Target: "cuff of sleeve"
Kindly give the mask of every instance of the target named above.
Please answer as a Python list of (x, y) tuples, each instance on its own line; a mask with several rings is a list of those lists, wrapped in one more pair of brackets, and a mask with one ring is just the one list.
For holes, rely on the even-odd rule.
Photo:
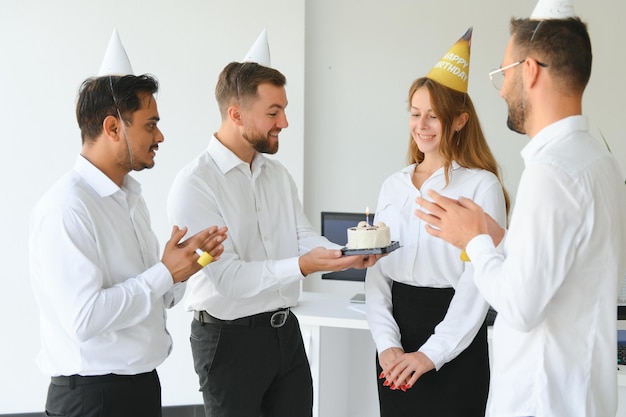
[(275, 273), (277, 277), (290, 277), (289, 282), (301, 280), (305, 278), (302, 274), (299, 265), (299, 257), (294, 257), (275, 261)]
[(422, 353), (430, 359), (434, 364), (437, 371), (446, 363), (446, 359), (441, 354), (443, 347), (432, 346), (432, 342), (430, 345), (428, 341), (417, 351)]
[(478, 261), (478, 259), (486, 254), (492, 253), (495, 249), (492, 238), (487, 234), (483, 234), (475, 237), (467, 244), (466, 248), (466, 252), (472, 261)]
[(170, 272), (166, 266), (161, 262), (159, 262), (145, 272), (144, 274), (148, 279), (147, 281), (155, 294), (160, 297), (164, 296), (174, 285), (173, 278)]
[(375, 343), (377, 352), (379, 353), (384, 351), (390, 348), (398, 348), (402, 349), (402, 345), (399, 343), (394, 343), (393, 341), (389, 340), (384, 340), (386, 341), (382, 341), (379, 343)]

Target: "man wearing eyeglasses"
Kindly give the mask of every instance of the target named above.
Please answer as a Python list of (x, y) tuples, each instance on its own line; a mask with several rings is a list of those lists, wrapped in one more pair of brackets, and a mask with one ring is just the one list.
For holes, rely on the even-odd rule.
[[(435, 193), (429, 194), (435, 203), (419, 198), (418, 202), (429, 214), (417, 210), (416, 215), (431, 225), (426, 228), (430, 233), (466, 250), (475, 270), (476, 285), (486, 299), (498, 312), (493, 332), (493, 367), (487, 416), (536, 416), (601, 417), (614, 416), (617, 408), (616, 371), (616, 306), (619, 284), (626, 268), (626, 191), (618, 165), (603, 143), (590, 135), (587, 118), (582, 115), (582, 97), (591, 73), (592, 51), (586, 24), (572, 16), (511, 19), (511, 40), (506, 47), (501, 68), (489, 74), (508, 105), (508, 127), (532, 139), (522, 151), (525, 167), (520, 181), (514, 210), (507, 233), (469, 199), (451, 200)], [(502, 253), (495, 248), (503, 241)]]

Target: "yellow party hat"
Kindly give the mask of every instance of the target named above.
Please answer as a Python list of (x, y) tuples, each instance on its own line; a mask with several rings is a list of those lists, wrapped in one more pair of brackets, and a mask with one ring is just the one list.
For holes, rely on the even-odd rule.
[(471, 39), (473, 29), (471, 26), (465, 33), (449, 50), (437, 63), (426, 76), (427, 77), (459, 92), (467, 93), (468, 87)]

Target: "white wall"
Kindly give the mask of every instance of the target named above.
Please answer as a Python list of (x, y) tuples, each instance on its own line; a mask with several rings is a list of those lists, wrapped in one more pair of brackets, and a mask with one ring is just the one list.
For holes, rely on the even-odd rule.
[[(305, 211), (319, 231), (321, 211), (364, 211), (367, 205), (374, 211), (380, 186), (385, 178), (405, 165), (408, 145), (408, 90), (413, 80), (426, 74), (469, 26), (473, 26), (469, 90), (489, 143), (501, 167), (508, 191), (514, 198), (523, 165), (519, 153), (528, 138), (509, 131), (506, 125), (506, 105), (490, 82), (488, 72), (500, 65), (509, 34), (509, 18), (530, 16), (537, 0), (487, 0), (473, 1), (451, 0), (427, 1), (409, 0), (373, 1), (351, 0), (316, 0), (306, 2), (305, 193)], [(602, 131), (626, 175), (626, 143), (621, 119), (625, 113), (626, 78), (623, 74), (626, 64), (621, 29), (626, 11), (626, 3), (620, 0), (574, 0), (576, 12), (588, 23), (594, 54), (592, 78), (585, 95), (584, 112), (589, 116), (592, 134)], [(321, 280), (319, 276), (304, 283), (307, 290), (347, 293), (363, 292), (363, 284)]]
[[(27, 240), (28, 215), (37, 198), (59, 177), (72, 167), (80, 148), (80, 138), (74, 115), (75, 98), (81, 81), (97, 73), (113, 28), (117, 27), (136, 74), (151, 72), (162, 82), (158, 102), (165, 142), (160, 146), (154, 169), (135, 175), (143, 184), (144, 195), (151, 210), (153, 228), (164, 245), (170, 232), (165, 209), (166, 194), (177, 171), (205, 148), (211, 134), (219, 128), (219, 113), (213, 96), (218, 74), (228, 62), (240, 60), (263, 29), (267, 28), (273, 65), (286, 75), (289, 104), (287, 111), (290, 127), (284, 131), (278, 157), (288, 167), (301, 190), (303, 185), (304, 45), (304, 0), (187, 0), (183, 2), (172, 0), (135, 1), (119, 0), (89, 2), (78, 0), (0, 0), (0, 125), (2, 129), (0, 161), (3, 201), (0, 206), (0, 219), (4, 238), (0, 240), (3, 297), (0, 306), (1, 343), (0, 350), (0, 413), (43, 411), (48, 379), (41, 375), (34, 362), (39, 346), (38, 315), (28, 276)], [(159, 370), (163, 385), (164, 404), (202, 403), (193, 369), (188, 339), (191, 316), (178, 306), (170, 311), (168, 326), (174, 339), (174, 352)]]
[[(375, 207), (379, 186), (386, 177), (404, 165), (408, 136), (406, 110), (408, 88), (412, 80), (425, 74), (471, 24), (474, 28), (470, 80), (470, 92), (493, 150), (504, 169), (505, 182), (513, 196), (522, 167), (519, 152), (527, 140), (505, 129), (506, 107), (490, 83), (486, 72), (498, 66), (507, 40), (509, 16), (529, 16), (535, 0), (436, 1), (414, 0), (231, 0), (176, 0), (86, 2), (78, 0), (0, 0), (0, 125), (2, 129), (0, 171), (4, 198), (0, 210), (4, 238), (0, 242), (4, 297), (0, 305), (0, 329), (4, 343), (0, 344), (0, 413), (36, 411), (42, 410), (47, 382), (33, 363), (39, 345), (37, 312), (28, 277), (27, 240), (28, 212), (38, 197), (72, 165), (81, 145), (74, 117), (75, 96), (81, 80), (96, 73), (113, 27), (117, 26), (136, 73), (153, 72), (163, 84), (158, 100), (166, 141), (160, 148), (155, 169), (139, 174), (152, 214), (154, 229), (164, 243), (169, 233), (165, 212), (165, 196), (176, 171), (205, 147), (208, 136), (218, 128), (219, 117), (212, 93), (218, 73), (228, 61), (240, 59), (263, 28), (268, 29), (273, 64), (287, 75), (289, 129), (284, 132), (279, 155), (301, 188), (307, 213), (317, 230), (321, 210), (358, 211)], [(626, 172), (626, 145), (621, 128), (626, 82), (621, 74), (626, 66), (619, 29), (626, 14), (626, 4), (619, 0), (575, 0), (577, 12), (589, 23), (595, 53), (592, 80), (587, 90), (584, 111), (589, 115), (594, 133), (601, 129)], [(174, 353), (159, 370), (163, 379), (163, 395), (165, 404), (200, 403), (188, 345), (189, 315), (178, 306), (171, 311), (169, 325), (175, 342)], [(351, 293), (362, 290), (362, 284), (321, 282), (318, 277), (305, 281), (305, 289)]]

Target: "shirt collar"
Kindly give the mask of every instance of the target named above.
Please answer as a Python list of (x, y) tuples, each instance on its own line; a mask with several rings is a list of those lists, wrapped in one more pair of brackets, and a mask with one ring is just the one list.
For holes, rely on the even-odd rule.
[[(102, 197), (107, 197), (112, 195), (121, 190), (115, 183), (99, 169), (84, 157), (80, 154), (77, 158), (74, 169), (86, 182), (91, 187)], [(141, 190), (141, 186), (138, 181), (137, 181), (129, 175), (125, 175), (122, 188), (134, 194), (140, 194)]]
[[(209, 154), (223, 174), (225, 174), (236, 167), (244, 165), (248, 169), (248, 163), (242, 160), (228, 148), (214, 135), (210, 141), (207, 150)], [(265, 158), (262, 154), (257, 152), (252, 164), (252, 171), (255, 172), (265, 164)]]
[[(408, 175), (412, 175), (416, 166), (416, 164), (414, 163), (402, 169), (401, 171), (410, 174)], [(456, 170), (460, 168), (460, 166), (457, 162), (453, 160), (451, 166), (452, 164), (452, 171)], [(433, 177), (435, 175), (443, 175), (443, 167), (442, 167), (433, 173)]]
[(541, 152), (542, 149), (547, 145), (551, 143), (555, 143), (563, 139), (570, 133), (574, 131), (588, 131), (589, 129), (588, 118), (583, 115), (578, 115), (574, 116), (570, 116), (553, 123), (545, 127), (533, 137), (527, 145), (522, 149), (521, 154), (525, 161), (532, 158)]

